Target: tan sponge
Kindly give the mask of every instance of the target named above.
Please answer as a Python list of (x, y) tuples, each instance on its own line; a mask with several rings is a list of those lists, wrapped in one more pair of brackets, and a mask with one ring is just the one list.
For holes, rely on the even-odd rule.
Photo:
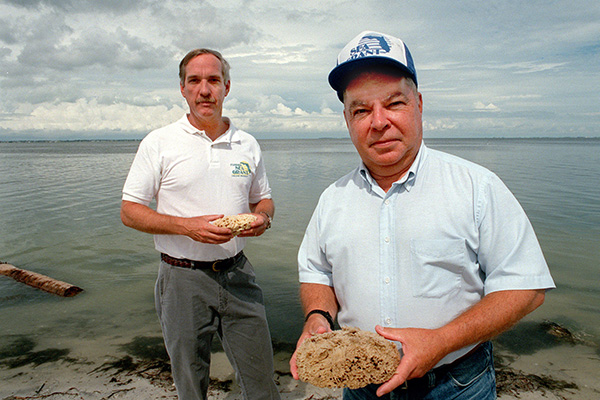
[(231, 229), (234, 236), (237, 236), (242, 230), (249, 229), (251, 225), (257, 218), (255, 215), (247, 214), (241, 214), (235, 215), (225, 216), (214, 221), (212, 223), (217, 226)]
[(394, 374), (400, 362), (400, 355), (396, 345), (377, 334), (351, 327), (345, 327), (340, 330), (317, 335), (305, 340), (297, 350), (296, 361), (300, 380), (321, 388), (343, 388), (358, 389), (372, 383), (378, 384), (388, 381)]

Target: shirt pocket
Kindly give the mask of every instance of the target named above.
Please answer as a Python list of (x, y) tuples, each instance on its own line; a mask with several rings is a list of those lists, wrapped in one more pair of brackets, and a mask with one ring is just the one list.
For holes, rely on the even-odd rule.
[(411, 258), (412, 288), (413, 296), (424, 298), (439, 298), (455, 293), (461, 289), (462, 275), (464, 269), (466, 257), (466, 250), (465, 241), (460, 239), (450, 239), (446, 240), (411, 240)]

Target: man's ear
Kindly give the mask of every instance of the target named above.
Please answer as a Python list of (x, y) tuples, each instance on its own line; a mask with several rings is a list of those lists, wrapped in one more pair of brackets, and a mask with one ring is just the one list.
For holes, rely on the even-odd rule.
[(349, 119), (347, 114), (347, 110), (344, 106), (343, 113), (344, 121), (345, 121), (347, 129), (349, 129)]

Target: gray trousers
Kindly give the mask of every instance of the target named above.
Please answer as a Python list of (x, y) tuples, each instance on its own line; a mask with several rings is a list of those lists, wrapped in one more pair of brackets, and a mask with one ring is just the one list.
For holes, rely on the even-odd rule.
[(219, 335), (225, 351), (235, 371), (237, 381), (246, 400), (279, 400), (280, 396), (273, 380), (274, 370), (272, 345), (267, 323), (262, 291), (255, 281), (254, 269), (246, 257), (242, 257), (238, 264), (228, 271), (196, 270), (177, 267), (161, 262), (155, 289), (155, 301), (165, 343), (171, 362), (172, 373), (179, 400), (206, 400), (209, 381), (209, 371), (211, 355), (211, 345), (215, 332)]

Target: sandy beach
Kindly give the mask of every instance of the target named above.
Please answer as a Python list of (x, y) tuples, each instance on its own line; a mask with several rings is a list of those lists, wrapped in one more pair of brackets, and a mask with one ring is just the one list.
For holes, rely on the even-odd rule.
[[(71, 354), (67, 357), (46, 355), (46, 359), (40, 358), (42, 353), (38, 351), (38, 359), (31, 358), (30, 362), (22, 358), (4, 358), (0, 374), (0, 400), (38, 399), (61, 400), (73, 399), (96, 400), (119, 399), (129, 400), (148, 399), (178, 399), (170, 375), (168, 361), (164, 358), (144, 360), (127, 355), (120, 358), (110, 356), (93, 362), (82, 355)], [(537, 351), (529, 355), (516, 355), (509, 350), (495, 350), (499, 400), (517, 399), (525, 400), (542, 399), (600, 399), (600, 357), (595, 346), (583, 343), (565, 344)], [(293, 379), (289, 372), (289, 351), (280, 351), (275, 354), (276, 378), (283, 400), (311, 400), (342, 399), (341, 389), (322, 389)], [(240, 389), (235, 382), (233, 371), (224, 353), (216, 352), (212, 358), (210, 400), (234, 400), (241, 399)]]

